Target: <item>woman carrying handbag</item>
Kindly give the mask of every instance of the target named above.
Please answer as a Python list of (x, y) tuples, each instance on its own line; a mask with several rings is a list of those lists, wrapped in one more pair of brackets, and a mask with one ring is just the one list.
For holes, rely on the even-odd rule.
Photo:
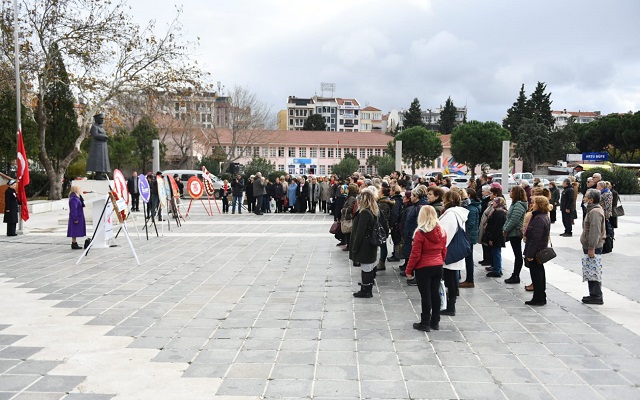
[(539, 262), (536, 258), (537, 254), (548, 247), (550, 231), (550, 220), (548, 214), (551, 208), (548, 199), (544, 196), (533, 196), (532, 203), (533, 212), (525, 231), (526, 240), (524, 252), (525, 262), (529, 268), (533, 287), (533, 298), (524, 304), (534, 306), (542, 306), (546, 304), (546, 278), (544, 264)]

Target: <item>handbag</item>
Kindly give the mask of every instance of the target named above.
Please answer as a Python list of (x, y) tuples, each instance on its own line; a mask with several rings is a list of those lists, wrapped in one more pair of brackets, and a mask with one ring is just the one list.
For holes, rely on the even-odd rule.
[(353, 232), (352, 231), (352, 225), (353, 221), (352, 219), (346, 220), (348, 219), (343, 219), (340, 223), (341, 228), (341, 232), (345, 234)]
[(340, 221), (334, 221), (329, 231), (331, 234), (335, 234), (339, 232), (341, 228), (341, 224)]
[(382, 245), (386, 243), (387, 236), (386, 231), (383, 227), (378, 218), (376, 217), (371, 234), (369, 237), (370, 244), (377, 247)]
[(439, 290), (439, 295), (441, 303), (440, 309), (441, 311), (446, 309), (447, 307), (447, 303), (446, 288), (445, 284), (443, 280), (440, 281)]
[(617, 217), (626, 215), (624, 209), (620, 200), (619, 201), (619, 205), (615, 207), (613, 214)]
[[(458, 222), (455, 235), (454, 236), (447, 247), (447, 252), (445, 260), (445, 264), (448, 265), (462, 260), (466, 258), (471, 252), (471, 246), (466, 235), (465, 231), (461, 228)], [(458, 217), (454, 211), (454, 215), (456, 215), (456, 222)]]
[(535, 256), (536, 260), (539, 264), (543, 264), (553, 259), (557, 256), (555, 250), (553, 249), (551, 241), (549, 236), (549, 243), (551, 246), (541, 250), (537, 252)]

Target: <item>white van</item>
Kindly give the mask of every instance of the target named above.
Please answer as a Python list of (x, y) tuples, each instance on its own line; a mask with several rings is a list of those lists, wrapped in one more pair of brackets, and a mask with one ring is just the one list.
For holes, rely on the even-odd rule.
[[(201, 170), (186, 170), (166, 170), (162, 171), (163, 175), (165, 176), (169, 175), (173, 176), (177, 174), (185, 186), (190, 178), (193, 176), (197, 176), (201, 181), (203, 178), (203, 174)], [(219, 196), (218, 190), (222, 188), (223, 184), (222, 180), (216, 176), (212, 174), (209, 175), (212, 180), (215, 191), (215, 197), (218, 198)], [(188, 198), (189, 194), (185, 187), (183, 194), (183, 196)]]

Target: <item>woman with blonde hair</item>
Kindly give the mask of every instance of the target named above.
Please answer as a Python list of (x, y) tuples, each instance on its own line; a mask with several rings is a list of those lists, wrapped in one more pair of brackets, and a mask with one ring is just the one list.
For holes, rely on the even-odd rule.
[(525, 263), (529, 268), (533, 287), (533, 297), (530, 301), (526, 301), (525, 304), (535, 306), (541, 306), (546, 304), (546, 278), (544, 264), (540, 264), (536, 259), (536, 255), (539, 251), (548, 247), (550, 230), (550, 220), (548, 214), (551, 208), (548, 199), (544, 196), (532, 196), (532, 203), (533, 212), (525, 232), (526, 242), (524, 251)]
[(377, 200), (372, 191), (367, 189), (361, 192), (357, 211), (353, 219), (352, 231), (350, 236), (349, 249), (349, 257), (353, 262), (361, 267), (361, 288), (359, 292), (352, 293), (354, 297), (363, 298), (371, 298), (374, 281), (374, 270), (378, 246), (371, 243), (370, 238), (373, 233), (374, 225), (379, 214), (379, 210)]
[(426, 205), (421, 207), (418, 217), (418, 226), (414, 233), (414, 240), (410, 257), (406, 270), (407, 277), (414, 274), (421, 297), (421, 303), (422, 309), (420, 322), (412, 324), (414, 329), (424, 331), (439, 330), (441, 300), (439, 296), (439, 285), (443, 272), (443, 266), (447, 251), (446, 244), (447, 237), (439, 222), (436, 211), (433, 207)]

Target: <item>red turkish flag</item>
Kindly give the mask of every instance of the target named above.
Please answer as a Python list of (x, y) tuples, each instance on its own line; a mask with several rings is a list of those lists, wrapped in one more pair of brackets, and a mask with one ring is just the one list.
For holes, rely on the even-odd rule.
[(17, 134), (17, 169), (16, 173), (18, 180), (18, 186), (17, 195), (18, 199), (21, 203), (21, 216), (23, 221), (27, 221), (29, 218), (29, 213), (27, 205), (27, 200), (25, 188), (30, 182), (30, 178), (28, 162), (22, 135), (21, 129), (20, 125)]

